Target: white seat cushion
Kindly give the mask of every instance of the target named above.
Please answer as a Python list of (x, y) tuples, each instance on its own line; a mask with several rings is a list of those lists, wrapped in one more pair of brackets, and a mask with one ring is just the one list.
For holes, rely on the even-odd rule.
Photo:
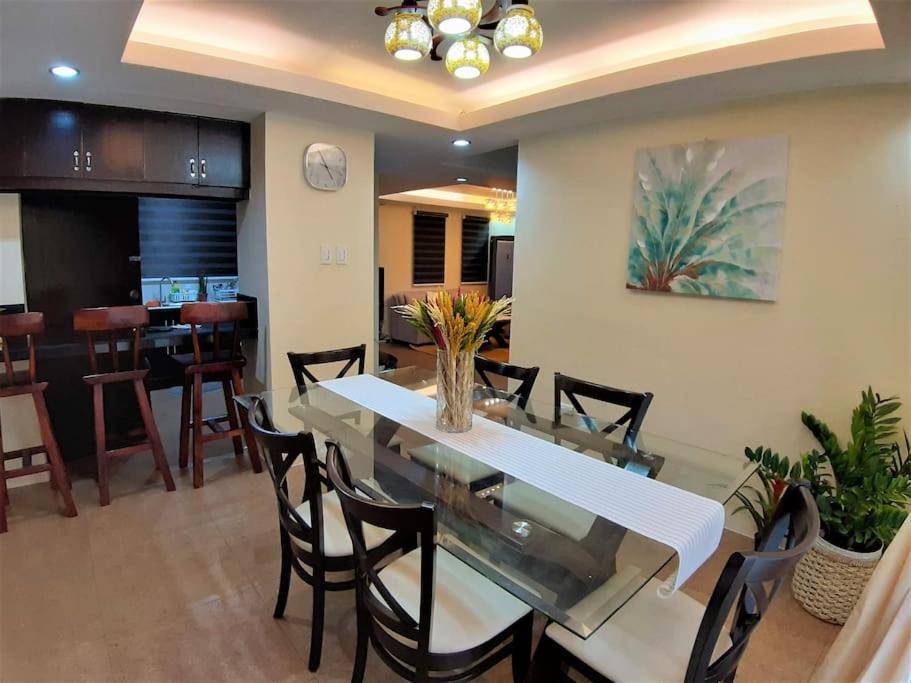
[[(344, 519), (339, 498), (335, 491), (322, 493), (323, 515), (323, 552), (326, 557), (341, 557), (353, 555), (353, 549), (348, 531)], [(390, 536), (393, 532), (369, 525), (363, 524), (364, 539), (368, 549), (378, 546)], [(297, 511), (307, 524), (311, 525), (310, 506), (309, 500), (297, 507)], [(310, 551), (310, 544), (291, 536), (292, 542), (306, 550)]]
[(524, 517), (543, 525), (576, 541), (580, 541), (588, 535), (598, 516), (521, 481), (512, 481), (493, 493), (492, 497), (501, 502), (503, 508), (515, 516)]
[[(699, 602), (678, 590), (665, 599), (657, 594), (661, 581), (652, 579), (636, 594), (587, 639), (583, 639), (555, 623), (547, 626), (546, 635), (573, 655), (616, 683), (667, 683), (683, 681), (705, 607)], [(714, 650), (713, 660), (732, 645), (729, 636), (724, 632)]]
[[(439, 654), (464, 651), (483, 643), (504, 631), (531, 611), (528, 606), (442, 548), (437, 548), (433, 608), (430, 633), (430, 651)], [(418, 620), (420, 603), (421, 553), (420, 548), (396, 559), (379, 572), (379, 576), (392, 595), (413, 619)], [(379, 600), (383, 600), (376, 588), (372, 586), (371, 591)]]

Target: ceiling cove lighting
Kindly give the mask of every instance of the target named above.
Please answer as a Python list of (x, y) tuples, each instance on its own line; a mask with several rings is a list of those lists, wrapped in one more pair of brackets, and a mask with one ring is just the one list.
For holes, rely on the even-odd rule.
[(451, 144), (456, 147), (460, 148), (467, 147), (471, 145), (471, 141), (466, 138), (455, 138), (451, 140)]
[(56, 77), (63, 79), (71, 79), (76, 77), (80, 73), (78, 69), (68, 65), (60, 64), (50, 67), (49, 72)]
[(431, 61), (444, 61), (447, 69), (454, 77), (465, 80), (477, 78), (486, 73), (490, 66), (490, 44), (505, 57), (512, 59), (525, 59), (533, 56), (541, 49), (543, 42), (543, 28), (526, 0), (494, 0), (485, 12), (483, 0), (402, 0), (401, 5), (388, 7), (380, 6), (374, 9), (375, 15), (394, 18), (385, 31), (385, 46), (390, 55), (403, 61), (414, 61), (429, 55)]

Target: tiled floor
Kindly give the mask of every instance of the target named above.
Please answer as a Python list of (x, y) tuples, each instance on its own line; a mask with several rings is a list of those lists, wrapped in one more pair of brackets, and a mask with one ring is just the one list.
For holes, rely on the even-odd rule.
[[(354, 643), (353, 594), (329, 594), (322, 667), (316, 675), (307, 671), (310, 601), (309, 588), (295, 579), (285, 620), (271, 619), (278, 574), (278, 541), (271, 485), (267, 474), (253, 475), (248, 466), (214, 443), (207, 450), (206, 487), (194, 491), (188, 472), (176, 473), (176, 403), (173, 396), (156, 397), (155, 409), (179, 489), (169, 494), (154, 475), (150, 457), (137, 455), (112, 471), (112, 505), (100, 509), (93, 479), (73, 481), (79, 516), (70, 520), (56, 514), (47, 484), (15, 489), (11, 492), (10, 533), (0, 535), (0, 681), (278, 681), (349, 681)], [(807, 680), (838, 630), (803, 613), (785, 588), (750, 645), (737, 680), (792, 682)], [(715, 559), (689, 582), (686, 591), (705, 600), (728, 552), (747, 545), (746, 538), (727, 536)], [(396, 680), (372, 653), (366, 679), (371, 682)], [(509, 664), (501, 664), (484, 681), (510, 681)]]

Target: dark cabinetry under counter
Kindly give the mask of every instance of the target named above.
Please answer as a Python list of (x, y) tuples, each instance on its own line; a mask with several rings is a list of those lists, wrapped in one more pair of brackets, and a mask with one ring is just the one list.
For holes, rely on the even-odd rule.
[(246, 198), (249, 185), (249, 127), (247, 123), (117, 107), (44, 100), (7, 99), (0, 100), (0, 123), (3, 131), (2, 154), (0, 158), (0, 191), (39, 190), (64, 190), (239, 199)]

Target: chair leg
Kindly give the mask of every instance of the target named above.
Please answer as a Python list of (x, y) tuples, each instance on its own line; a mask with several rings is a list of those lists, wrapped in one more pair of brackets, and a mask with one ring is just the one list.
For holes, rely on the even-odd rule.
[(203, 437), (204, 433), (203, 426), (203, 382), (201, 373), (194, 373), (193, 378), (193, 425), (192, 429), (193, 445), (193, 488), (201, 488), (204, 483), (203, 460)]
[(94, 425), (96, 448), (96, 455), (100, 503), (102, 507), (110, 504), (108, 458), (106, 453), (103, 390), (103, 385), (97, 384), (92, 387), (93, 391), (94, 417)]
[(325, 594), (324, 575), (320, 572), (314, 572), (314, 579), (312, 587), (312, 622), (310, 647), (308, 667), (311, 672), (317, 671), (320, 664), (324, 625), (325, 601)]
[(562, 660), (562, 649), (545, 635), (541, 636), (532, 661), (528, 678), (528, 683), (550, 683), (567, 679), (563, 671)]
[[(356, 597), (357, 638), (355, 656), (351, 679), (352, 683), (363, 683), (366, 670), (369, 640), (368, 625), (367, 620), (369, 617), (365, 613), (359, 597)], [(358, 585), (356, 592), (361, 590)]]
[(9, 502), (5, 471), (5, 455), (2, 442), (2, 425), (0, 425), (0, 533), (8, 532), (6, 508)]
[(278, 593), (275, 608), (272, 616), (277, 619), (283, 617), (287, 602), (289, 592), (291, 576), (292, 564), (290, 541), (288, 533), (284, 528), (280, 527), (281, 559), (281, 566)]
[[(232, 384), (230, 380), (226, 379), (222, 381), (222, 385), (227, 417), (231, 431), (239, 428), (239, 421), (235, 402), (233, 401)], [(236, 456), (243, 456), (243, 439), (240, 435), (232, 437), (234, 451)]]
[[(244, 435), (252, 468), (255, 473), (262, 473), (262, 464), (253, 433), (250, 427), (247, 411), (240, 409), (240, 421), (244, 430)], [(239, 369), (232, 369), (232, 384), (235, 396), (244, 394), (244, 390), (242, 378)]]
[(516, 631), (513, 637), (512, 668), (513, 678), (514, 683), (525, 683), (529, 670), (533, 633), (533, 612), (530, 613), (524, 617), (516, 627)]
[(51, 470), (51, 476), (61, 494), (64, 505), (64, 514), (68, 517), (74, 517), (78, 515), (71, 491), (71, 484), (54, 435), (43, 391), (33, 393), (33, 398), (43, 443)]
[(135, 380), (133, 384), (147, 437), (149, 441), (156, 466), (162, 476), (168, 491), (175, 491), (175, 486), (163, 448), (160, 436), (144, 385), (143, 380)]
[(179, 444), (179, 468), (186, 469), (188, 465), (189, 455), (189, 435), (190, 429), (192, 396), (191, 389), (191, 385), (189, 379), (185, 378), (182, 389)]

